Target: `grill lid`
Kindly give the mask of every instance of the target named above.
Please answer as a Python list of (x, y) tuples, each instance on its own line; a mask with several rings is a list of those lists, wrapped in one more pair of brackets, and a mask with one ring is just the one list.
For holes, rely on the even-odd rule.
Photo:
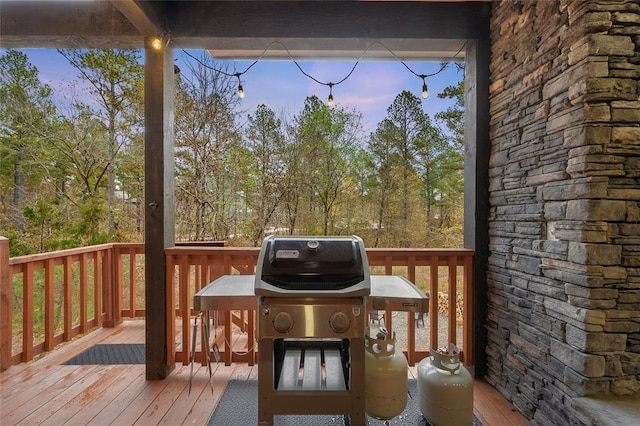
[(341, 295), (345, 296), (368, 295), (370, 288), (369, 268), (366, 253), (362, 239), (356, 236), (346, 237), (283, 237), (271, 236), (264, 239), (258, 261), (255, 284), (255, 295), (299, 296), (332, 296)]

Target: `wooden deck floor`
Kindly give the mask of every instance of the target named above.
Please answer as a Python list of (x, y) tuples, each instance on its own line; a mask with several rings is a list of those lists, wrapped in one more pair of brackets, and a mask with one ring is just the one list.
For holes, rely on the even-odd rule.
[[(257, 379), (257, 367), (251, 367), (245, 364), (235, 364), (228, 367), (214, 364), (213, 395), (210, 387), (206, 368), (195, 365), (193, 385), (190, 395), (188, 388), (190, 367), (179, 364), (167, 379), (159, 381), (145, 381), (145, 365), (94, 365), (78, 366), (61, 364), (96, 343), (144, 343), (144, 321), (127, 321), (121, 326), (110, 329), (100, 329), (76, 341), (69, 343), (36, 361), (12, 367), (0, 375), (0, 424), (4, 426), (41, 424), (46, 425), (167, 425), (205, 425), (230, 379)], [(474, 385), (474, 412), (485, 426), (525, 425), (529, 424), (498, 392), (485, 382), (476, 381)]]

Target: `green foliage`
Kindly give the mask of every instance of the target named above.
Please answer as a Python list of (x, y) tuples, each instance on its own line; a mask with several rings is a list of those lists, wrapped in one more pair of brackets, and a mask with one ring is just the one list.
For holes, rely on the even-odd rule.
[(36, 251), (35, 246), (32, 242), (33, 234), (25, 231), (18, 231), (14, 229), (5, 229), (3, 232), (3, 236), (10, 240), (9, 249), (9, 256), (12, 257), (21, 256), (37, 252)]
[(176, 111), (176, 229), (180, 239), (187, 240), (229, 240), (232, 233), (236, 235), (237, 218), (242, 210), (241, 194), (244, 174), (244, 157), (236, 122), (238, 99), (235, 93), (235, 82), (228, 77), (213, 70), (213, 59), (204, 56), (201, 61), (180, 73), (177, 80)]
[[(315, 96), (306, 98), (303, 109), (290, 117), (261, 104), (241, 128), (241, 107), (235, 93), (237, 81), (213, 70), (214, 61), (208, 56), (176, 77), (175, 182), (177, 240), (229, 240), (230, 245), (258, 245), (265, 234), (358, 234), (369, 247), (454, 247), (462, 245), (463, 190), (464, 88), (461, 82), (438, 95), (455, 99), (454, 106), (434, 116), (444, 129), (435, 125), (424, 111), (422, 101), (406, 90), (398, 94), (374, 132), (365, 139), (362, 134), (360, 112), (327, 106)], [(115, 241), (142, 241), (144, 232), (144, 132), (142, 128), (142, 68), (137, 51), (61, 51), (91, 89), (80, 98), (72, 99), (62, 115), (55, 107), (52, 88), (40, 82), (37, 69), (28, 62), (26, 54), (8, 49), (0, 59), (0, 230), (10, 241), (10, 257)], [(34, 316), (36, 340), (44, 334), (44, 276), (40, 270), (34, 275)], [(54, 267), (54, 313), (56, 334), (62, 327), (64, 264)], [(14, 330), (21, 330), (22, 299), (14, 301)], [(89, 317), (93, 317), (93, 286), (89, 284)], [(79, 320), (79, 303), (72, 302), (73, 324)], [(14, 276), (15, 294), (21, 294), (22, 276)], [(92, 266), (88, 268), (89, 280), (96, 284)], [(125, 263), (125, 277), (129, 268), (142, 269)], [(71, 274), (80, 274), (75, 264)]]
[(52, 119), (56, 113), (52, 98), (52, 91), (50, 87), (39, 82), (38, 69), (30, 64), (26, 55), (21, 52), (9, 49), (0, 59), (0, 177), (2, 188), (10, 188), (12, 196), (10, 207), (0, 219), (0, 224), (3, 229), (24, 230), (24, 221), (23, 210), (27, 197), (35, 191), (44, 177), (41, 169), (35, 166), (45, 149)]
[(246, 132), (247, 164), (246, 169), (247, 171), (243, 189), (246, 199), (247, 214), (245, 232), (251, 240), (252, 245), (257, 246), (262, 241), (265, 231), (279, 204), (282, 194), (286, 190), (283, 186), (285, 146), (282, 121), (277, 118), (274, 112), (265, 105), (258, 105), (255, 115), (248, 115), (248, 127)]
[(305, 232), (325, 235), (334, 234), (336, 229), (341, 226), (339, 217), (335, 214), (338, 204), (342, 201), (341, 197), (356, 150), (359, 127), (359, 115), (339, 108), (331, 108), (314, 96), (306, 98), (304, 109), (296, 119), (296, 123), (299, 128), (300, 141), (299, 154), (305, 159), (307, 195), (309, 200), (321, 213), (321, 221), (310, 222)]
[(446, 127), (453, 135), (459, 147), (462, 145), (464, 140), (464, 80), (460, 80), (456, 86), (449, 86), (444, 89), (442, 93), (438, 94), (438, 98), (447, 98), (454, 99), (455, 101), (454, 105), (446, 109), (445, 111), (437, 113), (435, 117), (437, 121), (444, 123)]
[(32, 204), (25, 207), (24, 212), (25, 219), (31, 224), (31, 234), (39, 237), (39, 245), (38, 250), (41, 252), (51, 251), (59, 248), (55, 242), (51, 242), (51, 236), (57, 231), (63, 228), (64, 224), (61, 213), (57, 207), (58, 200), (47, 200), (40, 198)]
[[(463, 82), (438, 95), (456, 100), (453, 107), (436, 114), (437, 126), (423, 110), (423, 102), (407, 90), (398, 94), (373, 133), (363, 137), (360, 112), (327, 105), (314, 95), (305, 99), (303, 108), (291, 116), (260, 104), (241, 126), (242, 108), (236, 95), (237, 79), (213, 70), (219, 66), (207, 54), (176, 76), (175, 182), (176, 240), (229, 240), (231, 245), (258, 245), (265, 234), (359, 234), (370, 247), (417, 247), (460, 246), (462, 242), (463, 150)], [(51, 88), (39, 82), (37, 69), (29, 64), (24, 53), (8, 50), (0, 60), (0, 224), (11, 241), (11, 256), (119, 240), (142, 241), (144, 230), (144, 134), (142, 126), (142, 68), (137, 51), (59, 51), (78, 71), (90, 90), (67, 105), (62, 115), (55, 109)]]
[(83, 117), (85, 124), (93, 122), (92, 127), (99, 121), (105, 128), (101, 137), (106, 143), (106, 154), (96, 167), (100, 173), (96, 180), (93, 191), (106, 177), (106, 184), (108, 212), (106, 219), (110, 232), (115, 232), (119, 224), (113, 213), (116, 209), (116, 189), (118, 178), (119, 152), (136, 137), (136, 133), (142, 131), (139, 127), (141, 119), (143, 68), (140, 62), (139, 51), (133, 50), (109, 49), (111, 50), (58, 50), (91, 86), (90, 92), (97, 107), (95, 109), (79, 102), (74, 103)]
[[(435, 115), (437, 121), (443, 123), (450, 133), (448, 153), (442, 165), (443, 175), (441, 180), (442, 196), (437, 204), (440, 209), (441, 221), (441, 229), (458, 229), (461, 236), (463, 226), (462, 222), (463, 212), (462, 208), (463, 202), (464, 180), (464, 80), (460, 80), (456, 86), (449, 86), (437, 97), (444, 98), (449, 98), (455, 101), (454, 105)], [(458, 245), (462, 244), (461, 238)]]

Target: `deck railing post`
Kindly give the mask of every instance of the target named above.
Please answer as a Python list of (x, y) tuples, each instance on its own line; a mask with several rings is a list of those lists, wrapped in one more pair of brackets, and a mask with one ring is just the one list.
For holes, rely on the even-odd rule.
[(171, 255), (166, 255), (166, 286), (167, 301), (166, 312), (167, 318), (166, 322), (168, 326), (166, 331), (167, 335), (166, 339), (167, 343), (166, 352), (167, 350), (167, 361), (169, 365), (174, 365), (176, 362), (176, 349), (175, 344), (177, 332), (176, 331), (176, 309), (175, 286), (176, 275), (175, 270), (176, 266), (175, 257)]
[(121, 269), (115, 264), (120, 261), (119, 252), (116, 251), (115, 247), (112, 245), (104, 251), (103, 265), (103, 282), (104, 298), (103, 302), (106, 309), (106, 319), (102, 326), (107, 327), (114, 327), (122, 323), (122, 314), (121, 310), (122, 306), (121, 302), (122, 298), (122, 280), (121, 275), (117, 272)]
[(13, 289), (11, 277), (9, 270), (9, 241), (7, 238), (0, 236), (0, 371), (4, 371), (11, 365), (12, 349), (12, 311)]
[(112, 289), (113, 299), (112, 301), (113, 305), (113, 314), (114, 326), (119, 325), (123, 322), (122, 310), (123, 306), (123, 269), (122, 264), (123, 258), (122, 251), (118, 245), (115, 244), (110, 247), (112, 265), (111, 268), (113, 291)]

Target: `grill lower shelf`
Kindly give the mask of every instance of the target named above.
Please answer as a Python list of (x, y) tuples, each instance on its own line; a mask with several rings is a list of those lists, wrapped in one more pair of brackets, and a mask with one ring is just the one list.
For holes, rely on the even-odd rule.
[(312, 349), (290, 348), (285, 352), (277, 390), (282, 391), (317, 391), (321, 390), (334, 391), (339, 391), (346, 390), (345, 379), (340, 352), (338, 349), (330, 349), (316, 348)]

